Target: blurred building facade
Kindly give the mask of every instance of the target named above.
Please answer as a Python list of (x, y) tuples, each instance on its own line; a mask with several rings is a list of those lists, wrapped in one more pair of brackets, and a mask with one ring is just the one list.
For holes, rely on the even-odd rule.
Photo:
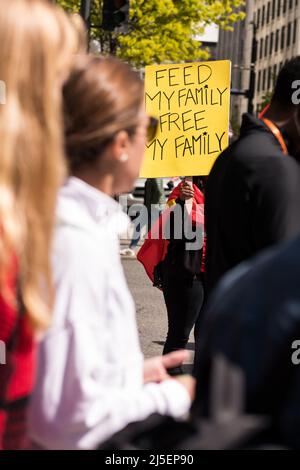
[[(300, 15), (300, 0), (246, 0), (245, 7), (246, 17), (244, 21), (235, 24), (233, 32), (220, 31), (218, 44), (216, 52), (216, 59), (228, 59), (232, 61), (232, 90), (246, 91), (249, 87), (254, 28), (256, 29), (257, 49), (257, 54), (255, 66), (255, 80), (254, 111), (258, 113), (264, 103), (270, 99), (278, 73), (285, 61), (300, 54), (300, 37), (299, 33)], [(247, 111), (248, 103), (247, 97), (232, 95), (231, 114), (232, 121), (240, 122), (242, 113)]]
[(216, 56), (217, 46), (219, 42), (219, 28), (216, 24), (212, 24), (207, 26), (206, 26), (202, 34), (195, 37), (195, 39), (201, 42), (201, 46), (204, 48), (208, 49), (210, 54), (210, 60), (215, 60)]
[(300, 54), (299, 28), (300, 16), (300, 1), (296, 0), (254, 0), (254, 21), (257, 27), (258, 52), (256, 66), (256, 78), (255, 109), (258, 110), (262, 102), (271, 95), (277, 75), (285, 61), (294, 57)]
[[(224, 31), (220, 30), (218, 43), (215, 56), (216, 60), (221, 60), (226, 59), (232, 61), (232, 77), (231, 86), (233, 93), (240, 92), (244, 92), (249, 89), (250, 71), (252, 46), (253, 30), (253, 24), (252, 26), (254, 7), (254, 0), (246, 0), (244, 10), (246, 14), (246, 19), (235, 24), (233, 31)], [(232, 94), (231, 99), (231, 120), (233, 127), (237, 126), (240, 122), (242, 114), (247, 111), (248, 105), (248, 100), (245, 96), (241, 95)]]

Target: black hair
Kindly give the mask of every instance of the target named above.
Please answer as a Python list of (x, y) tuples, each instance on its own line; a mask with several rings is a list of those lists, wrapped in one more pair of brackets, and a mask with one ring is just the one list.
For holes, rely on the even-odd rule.
[(205, 185), (206, 183), (207, 177), (203, 176), (193, 176), (193, 184), (195, 184), (203, 193), (205, 189)]
[(292, 86), (293, 82), (300, 80), (300, 56), (298, 56), (288, 61), (287, 61), (280, 71), (277, 79), (273, 96), (272, 101), (277, 103), (285, 107), (290, 107), (294, 105), (292, 101), (292, 94), (296, 91)]

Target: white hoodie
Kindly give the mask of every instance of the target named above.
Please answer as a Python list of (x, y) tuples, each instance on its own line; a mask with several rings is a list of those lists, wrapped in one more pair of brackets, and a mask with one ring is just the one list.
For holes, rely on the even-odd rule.
[(139, 344), (134, 304), (128, 289), (119, 256), (119, 245), (118, 234), (128, 226), (128, 218), (113, 199), (75, 177), (71, 177), (60, 191), (53, 254), (53, 270), (56, 292), (53, 323), (39, 347), (37, 382), (31, 405), (30, 420), (30, 435), (36, 443), (48, 449), (92, 449), (131, 422), (141, 420), (155, 412), (180, 417), (188, 411), (191, 403), (188, 393), (182, 385), (171, 379), (158, 384), (143, 384), (143, 357)]

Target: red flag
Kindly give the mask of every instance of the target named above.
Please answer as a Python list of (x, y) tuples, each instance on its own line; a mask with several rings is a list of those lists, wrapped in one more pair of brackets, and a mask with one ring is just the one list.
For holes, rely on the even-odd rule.
[[(162, 213), (157, 221), (150, 230), (144, 242), (137, 255), (137, 259), (142, 263), (151, 281), (154, 282), (154, 270), (157, 265), (164, 260), (167, 253), (169, 241), (164, 238), (164, 230), (166, 223), (169, 219), (170, 214), (176, 201), (180, 194), (180, 189), (183, 183), (183, 181), (173, 190), (169, 197), (167, 202), (168, 208)], [(204, 213), (203, 209), (204, 205), (204, 195), (195, 184), (193, 184), (194, 194), (191, 213), (190, 216), (194, 225), (199, 226), (204, 225)]]

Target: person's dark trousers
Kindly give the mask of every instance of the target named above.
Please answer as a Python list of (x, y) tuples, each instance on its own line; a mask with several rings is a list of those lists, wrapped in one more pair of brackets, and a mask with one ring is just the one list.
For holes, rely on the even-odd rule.
[[(172, 266), (167, 263), (163, 263), (162, 269), (163, 279), (163, 292), (168, 314), (168, 331), (166, 340), (163, 351), (163, 355), (180, 349), (184, 349), (187, 345), (191, 331), (200, 313), (204, 296), (202, 280), (196, 277), (183, 275), (181, 271)], [(169, 372), (180, 373), (180, 368), (177, 369)]]

